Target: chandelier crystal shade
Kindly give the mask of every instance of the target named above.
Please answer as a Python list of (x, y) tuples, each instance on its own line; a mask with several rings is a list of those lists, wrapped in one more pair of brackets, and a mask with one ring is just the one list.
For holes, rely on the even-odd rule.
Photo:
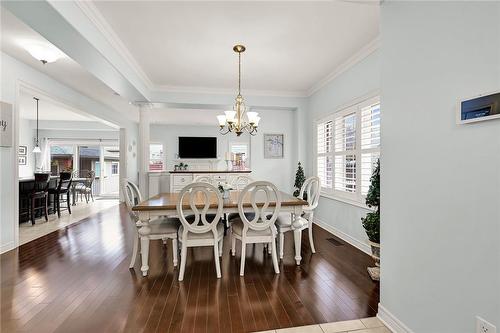
[(245, 130), (252, 135), (256, 135), (258, 126), (260, 119), (257, 112), (250, 112), (246, 110), (243, 97), (241, 94), (241, 54), (247, 49), (242, 45), (235, 45), (232, 50), (238, 53), (238, 91), (233, 108), (233, 110), (225, 111), (225, 115), (218, 115), (217, 118), (220, 129), (220, 133), (224, 135), (233, 132), (239, 137)]

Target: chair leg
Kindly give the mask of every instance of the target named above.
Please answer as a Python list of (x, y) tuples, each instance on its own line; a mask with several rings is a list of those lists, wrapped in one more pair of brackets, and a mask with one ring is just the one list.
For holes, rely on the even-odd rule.
[(173, 266), (176, 267), (177, 267), (178, 263), (178, 245), (177, 240), (176, 238), (172, 238), (172, 242), (173, 260)]
[(44, 206), (45, 220), (47, 223), (48, 219), (48, 194), (47, 194), (44, 199), (45, 207)]
[(219, 255), (219, 250), (218, 241), (216, 240), (214, 240), (214, 257), (216, 270), (216, 274), (217, 278), (221, 278), (220, 262)]
[(245, 261), (246, 253), (246, 243), (245, 243), (242, 238), (241, 243), (242, 244), (241, 251), (240, 268), (240, 276), (244, 276)]
[(35, 208), (34, 210), (35, 204), (35, 200), (33, 197), (31, 200), (31, 215), (32, 225), (36, 224), (35, 223)]
[(60, 208), (60, 195), (58, 192), (57, 197), (57, 211), (58, 217), (59, 219), (61, 215)]
[(219, 252), (218, 250), (219, 254), (219, 257), (222, 257), (223, 251), (223, 241), (224, 237), (221, 237), (221, 240), (220, 238), (218, 246)]
[(186, 262), (187, 248), (184, 241), (183, 243), (182, 241), (181, 255), (181, 259), (179, 275), (178, 281), (183, 281), (185, 269)]
[(70, 197), (70, 193), (68, 190), (66, 197), (67, 201), (66, 199), (67, 207), (69, 214), (71, 214), (71, 206)]
[(93, 203), (94, 201), (93, 193), (91, 190), (90, 194), (92, 201)]
[(129, 267), (129, 268), (133, 268), (135, 264), (137, 258), (137, 254), (139, 250), (139, 236), (136, 236), (134, 241), (132, 257), (131, 256), (131, 261)]
[(268, 242), (267, 247), (268, 254), (272, 254), (271, 243), (269, 243)]
[(88, 193), (85, 193), (86, 204), (87, 202), (87, 205), (89, 201), (88, 194)]
[(162, 238), (162, 241), (163, 245), (167, 245), (167, 238)]
[(284, 249), (284, 233), (280, 231), (279, 234), (279, 255), (280, 259), (283, 259)]
[(272, 257), (274, 269), (276, 274), (279, 274), (280, 272), (278, 264), (277, 255), (276, 247), (276, 243), (275, 239), (273, 239), (272, 244)]
[(55, 214), (57, 211), (57, 194), (54, 193), (53, 196), (53, 213)]
[(235, 256), (236, 239), (233, 235), (234, 234), (231, 234), (231, 252), (232, 256)]

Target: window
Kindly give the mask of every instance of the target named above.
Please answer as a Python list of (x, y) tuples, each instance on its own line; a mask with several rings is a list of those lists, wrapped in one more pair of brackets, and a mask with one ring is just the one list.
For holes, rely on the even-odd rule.
[(111, 175), (118, 175), (119, 173), (119, 162), (112, 162), (111, 165)]
[(150, 144), (150, 152), (149, 167), (149, 171), (160, 171), (164, 170), (164, 156), (163, 145), (161, 144), (154, 143)]
[(247, 143), (243, 143), (237, 142), (239, 143), (231, 143), (230, 146), (230, 152), (232, 153), (233, 159), (232, 163), (233, 165), (233, 170), (243, 170), (249, 167), (248, 162), (249, 152), (248, 145)]
[(318, 121), (317, 126), (317, 174), (321, 181), (322, 194), (357, 202), (363, 203), (370, 184), (370, 179), (374, 166), (380, 155), (380, 103), (377, 97), (349, 107)]

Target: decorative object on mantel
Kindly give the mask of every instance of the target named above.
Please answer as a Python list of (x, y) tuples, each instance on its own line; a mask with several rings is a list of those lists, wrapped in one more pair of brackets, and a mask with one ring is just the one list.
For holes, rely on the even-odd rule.
[(0, 147), (12, 147), (13, 139), (13, 126), (12, 128), (13, 110), (12, 105), (4, 102), (0, 102)]
[[(260, 119), (257, 112), (250, 112), (246, 110), (243, 97), (241, 94), (241, 53), (247, 49), (242, 45), (235, 45), (232, 50), (238, 53), (238, 94), (235, 100), (236, 101), (232, 111), (225, 111), (225, 115), (218, 115), (217, 117), (220, 128), (220, 133), (225, 135), (233, 131), (239, 137), (245, 130), (252, 135), (256, 135), (258, 126)], [(245, 113), (248, 120), (248, 122), (244, 121), (244, 117)]]
[(188, 164), (184, 164), (183, 162), (178, 163), (180, 164), (174, 165), (174, 171), (179, 171), (188, 170)]
[(230, 184), (226, 182), (220, 182), (218, 186), (218, 190), (221, 192), (223, 200), (224, 199), (228, 199), (230, 195), (230, 190), (232, 190), (232, 188)]
[(366, 198), (366, 203), (368, 207), (376, 209), (374, 211), (367, 213), (366, 217), (361, 218), (363, 226), (368, 237), (372, 252), (372, 256), (375, 260), (376, 267), (368, 267), (367, 269), (370, 276), (373, 280), (380, 281), (380, 160), (377, 160), (375, 168), (370, 179), (371, 183)]
[(33, 98), (36, 102), (36, 135), (35, 146), (33, 150), (33, 153), (41, 153), (41, 150), (39, 146), (39, 98), (33, 97)]
[(284, 158), (284, 134), (264, 134), (264, 158), (268, 159), (273, 158)]
[(293, 196), (298, 197), (300, 193), (300, 191), (303, 185), (306, 178), (305, 179), (304, 171), (302, 167), (300, 162), (298, 162), (298, 166), (295, 178), (294, 186), (295, 190), (293, 194)]
[(227, 166), (227, 170), (230, 171), (231, 171), (233, 167), (233, 162), (232, 164), (233, 158), (233, 154), (230, 152), (226, 152), (225, 155), (225, 159)]

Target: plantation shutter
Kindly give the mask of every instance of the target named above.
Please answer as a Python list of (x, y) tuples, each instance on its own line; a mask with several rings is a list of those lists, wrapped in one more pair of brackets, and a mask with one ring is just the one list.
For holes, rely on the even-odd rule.
[(318, 123), (317, 128), (317, 174), (320, 179), (321, 183), (321, 187), (327, 189), (331, 189), (333, 184), (333, 162), (331, 156), (329, 156), (332, 150), (333, 126), (333, 122), (330, 120)]
[(356, 127), (357, 117), (355, 112), (346, 115), (342, 115), (335, 118), (335, 177), (334, 181), (335, 185), (335, 190), (345, 192), (349, 192), (354, 193), (356, 190), (356, 140)]
[(370, 178), (376, 162), (380, 156), (380, 103), (375, 103), (361, 108), (361, 194), (366, 195), (368, 191), (370, 183)]

